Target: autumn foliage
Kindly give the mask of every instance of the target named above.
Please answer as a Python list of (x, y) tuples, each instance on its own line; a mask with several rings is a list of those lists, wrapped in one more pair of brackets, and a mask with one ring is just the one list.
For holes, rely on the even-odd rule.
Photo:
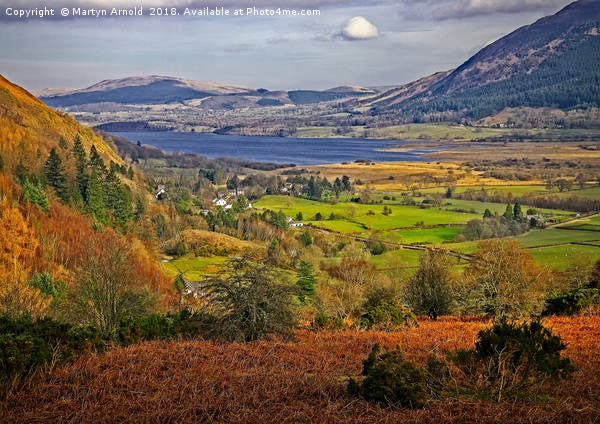
[(31, 392), (19, 394), (0, 406), (0, 414), (6, 423), (27, 422), (216, 422), (389, 423), (490, 423), (595, 422), (600, 416), (600, 382), (597, 377), (600, 370), (597, 354), (600, 344), (600, 316), (547, 319), (544, 324), (567, 343), (566, 355), (572, 358), (577, 370), (571, 379), (548, 391), (540, 398), (525, 398), (507, 403), (478, 400), (435, 401), (424, 410), (391, 410), (371, 405), (346, 394), (348, 377), (358, 375), (362, 368), (362, 361), (377, 342), (386, 350), (399, 346), (404, 358), (423, 366), (431, 354), (441, 355), (443, 351), (473, 347), (479, 331), (491, 326), (490, 322), (479, 319), (442, 318), (437, 321), (422, 320), (419, 327), (393, 333), (361, 332), (299, 332), (295, 342), (230, 343), (196, 342), (151, 342), (79, 359), (76, 363), (57, 370), (38, 384)]
[(35, 316), (39, 316), (43, 314), (50, 303), (50, 299), (28, 284), (27, 279), (31, 272), (31, 266), (33, 259), (38, 253), (39, 242), (36, 233), (23, 216), (20, 210), (11, 205), (5, 197), (0, 202), (0, 254), (0, 314), (9, 314), (13, 315), (28, 314)]

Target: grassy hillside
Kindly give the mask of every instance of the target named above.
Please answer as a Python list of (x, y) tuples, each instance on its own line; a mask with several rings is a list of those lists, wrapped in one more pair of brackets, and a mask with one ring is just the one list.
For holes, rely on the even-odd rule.
[(54, 111), (25, 90), (11, 83), (0, 75), (0, 151), (7, 167), (11, 168), (20, 161), (26, 164), (31, 171), (40, 170), (51, 148), (58, 148), (61, 138), (71, 145), (77, 133), (79, 134), (87, 151), (94, 145), (106, 163), (112, 161), (118, 164), (123, 164), (122, 160), (111, 147), (95, 135), (91, 129), (83, 126), (67, 115)]

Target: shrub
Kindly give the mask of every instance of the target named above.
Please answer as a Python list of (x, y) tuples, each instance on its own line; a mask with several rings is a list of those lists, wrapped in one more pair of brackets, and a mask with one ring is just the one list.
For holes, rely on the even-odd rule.
[(229, 258), (223, 275), (205, 278), (202, 282), (208, 293), (207, 301), (218, 317), (216, 329), (222, 338), (229, 340), (239, 340), (250, 342), (269, 336), (274, 335), (285, 337), (290, 336), (297, 323), (295, 296), (298, 288), (288, 282), (286, 275), (264, 262), (254, 262), (249, 257)]
[(391, 290), (384, 288), (376, 288), (367, 294), (367, 299), (362, 308), (364, 312), (360, 318), (360, 326), (368, 329), (385, 330), (392, 330), (401, 326), (416, 326), (417, 322), (416, 318), (410, 309), (400, 303)]
[(405, 288), (404, 293), (404, 297), (407, 303), (416, 314), (421, 315), (428, 314), (435, 317), (442, 315), (447, 315), (450, 311), (453, 300), (453, 296), (452, 289), (454, 278), (452, 270), (454, 263), (451, 256), (445, 251), (428, 249), (420, 256), (419, 267)]
[(581, 287), (569, 291), (550, 295), (546, 299), (546, 303), (544, 308), (543, 315), (575, 315), (587, 312), (600, 311), (600, 289), (596, 288), (589, 288)]
[(0, 316), (0, 399), (4, 399), (10, 394), (30, 386), (31, 382), (42, 372), (49, 372), (57, 365), (73, 360), (85, 352), (101, 349), (104, 343), (96, 329), (92, 327), (80, 327), (58, 322), (49, 318), (34, 320), (28, 317), (13, 318), (8, 316)]
[(169, 340), (203, 338), (210, 338), (216, 324), (216, 318), (209, 314), (203, 313), (196, 313), (186, 309), (176, 314), (153, 314), (140, 318), (121, 323), (118, 334), (118, 339), (120, 343), (126, 345), (149, 340)]
[(39, 206), (42, 211), (47, 212), (49, 211), (49, 202), (43, 187), (43, 185), (38, 182), (28, 179), (23, 183), (24, 192), (24, 196), (31, 204)]
[(344, 328), (344, 323), (343, 319), (338, 317), (329, 315), (321, 312), (315, 316), (313, 322), (313, 326), (320, 329), (333, 330), (340, 330)]
[(32, 287), (37, 288), (43, 294), (52, 296), (54, 298), (58, 297), (58, 293), (54, 282), (51, 276), (47, 272), (41, 273), (36, 272), (32, 277), (29, 283)]
[(386, 249), (386, 248), (385, 244), (380, 241), (374, 241), (369, 243), (369, 245), (370, 253), (375, 256), (385, 253)]
[(491, 239), (479, 242), (478, 249), (473, 255), (466, 274), (466, 280), (469, 292), (465, 297), (465, 303), (471, 302), (471, 305), (462, 305), (467, 313), (483, 313), (498, 318), (520, 318), (539, 315), (543, 307), (543, 290), (545, 282), (550, 278), (547, 272), (537, 266), (530, 253), (518, 242), (514, 240)]
[(514, 397), (534, 386), (538, 386), (547, 382), (569, 377), (574, 368), (569, 358), (562, 358), (561, 353), (566, 347), (559, 336), (555, 336), (538, 321), (518, 324), (504, 320), (500, 320), (490, 329), (480, 331), (478, 337), (475, 348), (470, 350), (458, 350), (455, 354), (450, 355), (454, 363), (480, 388), (484, 389), (485, 393), (498, 402), (507, 397)]
[(393, 408), (402, 407), (415, 409), (423, 407), (426, 401), (427, 394), (425, 383), (425, 372), (419, 367), (405, 359), (398, 348), (390, 351), (382, 352), (380, 347), (377, 343), (373, 348), (367, 359), (363, 361), (362, 381), (358, 382), (351, 378), (348, 385), (348, 393), (355, 395), (359, 395), (369, 402)]

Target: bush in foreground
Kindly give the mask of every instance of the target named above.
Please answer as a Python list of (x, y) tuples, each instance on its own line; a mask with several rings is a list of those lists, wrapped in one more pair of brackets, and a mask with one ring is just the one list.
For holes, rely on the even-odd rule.
[(400, 327), (413, 327), (418, 326), (417, 319), (411, 310), (399, 301), (392, 290), (380, 287), (372, 290), (368, 293), (366, 301), (362, 307), (363, 313), (360, 318), (359, 323), (360, 327), (372, 330), (380, 330), (387, 331), (394, 330)]
[(382, 352), (380, 346), (376, 344), (367, 358), (363, 363), (363, 379), (360, 383), (351, 378), (348, 385), (349, 394), (359, 395), (369, 402), (393, 408), (402, 407), (414, 409), (424, 407), (426, 395), (425, 375), (424, 371), (413, 363), (405, 359), (399, 349)]
[(246, 257), (233, 257), (228, 260), (224, 275), (205, 278), (202, 283), (208, 294), (207, 298), (209, 307), (217, 318), (217, 337), (232, 341), (252, 342), (262, 338), (272, 336), (289, 337), (297, 324), (295, 296), (298, 288), (288, 282), (286, 276), (264, 262), (255, 262)]
[(58, 322), (49, 318), (35, 320), (26, 316), (15, 318), (6, 315), (0, 317), (0, 399), (4, 399), (10, 394), (30, 386), (31, 382), (41, 373), (50, 371), (56, 366), (75, 359), (83, 353), (100, 349), (105, 344), (98, 331), (94, 327), (80, 326), (75, 326)]
[[(383, 353), (377, 344), (363, 363), (362, 381), (358, 382), (351, 378), (348, 385), (349, 394), (359, 395), (370, 402), (391, 407), (419, 408), (424, 406), (431, 397), (459, 396), (464, 392), (499, 402), (508, 398), (515, 398), (537, 387), (570, 377), (575, 368), (570, 359), (561, 357), (561, 353), (566, 347), (560, 338), (554, 335), (538, 321), (518, 324), (503, 320), (495, 323), (493, 327), (479, 332), (478, 339), (473, 349), (462, 349), (447, 354), (454, 368), (446, 361), (430, 356), (425, 369), (405, 359), (398, 348)], [(462, 377), (452, 375), (453, 371), (462, 373)]]
[(538, 321), (518, 324), (510, 321), (502, 320), (489, 329), (480, 332), (474, 349), (466, 350), (459, 350), (451, 356), (454, 363), (464, 372), (468, 381), (498, 402), (508, 397), (515, 397), (536, 386), (569, 377), (574, 370), (570, 359), (561, 357), (561, 353), (566, 347), (559, 336), (554, 335)]

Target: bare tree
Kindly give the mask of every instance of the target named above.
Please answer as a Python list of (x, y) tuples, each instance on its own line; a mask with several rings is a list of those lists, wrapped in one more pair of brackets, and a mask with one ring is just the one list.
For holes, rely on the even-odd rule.
[(94, 242), (86, 246), (82, 262), (77, 271), (74, 298), (74, 314), (70, 319), (88, 324), (95, 324), (102, 333), (113, 334), (118, 330), (119, 324), (122, 320), (131, 319), (142, 316), (150, 312), (153, 308), (155, 300), (151, 292), (145, 285), (141, 278), (135, 271), (133, 263), (133, 254), (128, 243), (120, 239), (100, 235)]
[(467, 273), (471, 278), (471, 284), (470, 299), (477, 305), (475, 312), (484, 313), (499, 318), (517, 318), (532, 315), (539, 313), (543, 304), (543, 284), (549, 280), (548, 274), (537, 266), (530, 254), (517, 242), (513, 240), (493, 239), (481, 241), (478, 246), (478, 250), (474, 254)]
[(450, 311), (453, 299), (452, 292), (453, 278), (452, 267), (455, 263), (446, 251), (429, 249), (425, 251), (420, 258), (419, 267), (414, 275), (406, 286), (404, 296), (407, 303), (411, 308), (415, 314), (422, 315), (429, 314), (435, 317), (439, 315), (447, 315)]

